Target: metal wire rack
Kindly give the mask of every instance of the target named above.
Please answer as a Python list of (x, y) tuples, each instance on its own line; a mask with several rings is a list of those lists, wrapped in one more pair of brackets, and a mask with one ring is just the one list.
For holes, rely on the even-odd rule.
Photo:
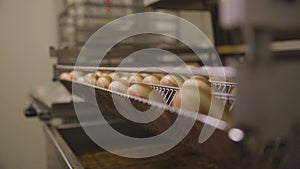
[(167, 105), (171, 105), (173, 101), (175, 95), (179, 90), (179, 88), (174, 87), (170, 87), (159, 85), (148, 84), (151, 88), (155, 90), (160, 94)]
[(225, 101), (223, 102), (224, 104), (229, 106), (229, 111), (232, 111), (233, 107), (234, 108), (236, 100), (236, 96), (233, 94), (233, 90), (237, 87), (237, 84), (232, 82), (216, 81), (209, 80), (212, 85), (213, 86), (219, 90), (217, 92), (213, 92), (212, 95), (218, 99)]
[[(168, 105), (140, 98), (94, 86), (74, 81), (60, 80), (65, 87), (71, 92), (73, 87), (77, 88), (73, 94), (83, 98), (88, 103), (93, 103), (91, 96), (96, 96), (97, 105), (102, 112), (112, 113), (119, 115), (118, 111), (115, 106), (114, 101), (115, 99), (123, 111), (129, 113), (133, 110), (127, 107), (128, 104), (132, 104), (138, 110), (145, 111), (149, 109), (149, 105), (153, 107), (153, 111), (158, 112), (163, 112), (159, 118), (149, 123), (142, 124), (136, 124), (140, 127), (142, 127), (150, 131), (155, 134), (159, 134), (167, 130), (172, 125), (179, 115), (183, 118), (188, 119), (195, 113), (184, 109), (177, 109)], [(193, 127), (183, 142), (186, 145), (195, 151), (200, 152), (217, 161), (225, 161), (223, 162), (235, 161), (239, 162), (240, 152), (239, 150), (234, 148), (235, 146), (233, 142), (228, 137), (226, 131), (230, 125), (226, 122), (204, 114), (199, 113)], [(216, 130), (209, 141), (205, 145), (197, 143), (202, 129), (206, 125), (213, 126)], [(154, 90), (159, 90), (165, 92), (163, 88), (157, 88)], [(167, 99), (169, 94), (165, 95)], [(223, 164), (227, 166), (232, 164)], [(170, 90), (168, 91), (174, 92), (174, 90)], [(218, 153), (220, 152), (227, 152), (225, 153)], [(173, 139), (172, 137), (168, 139)]]
[[(231, 93), (234, 88), (236, 88), (237, 84), (236, 83), (219, 81), (211, 81), (211, 84), (219, 90), (216, 92), (212, 92), (212, 95), (216, 98), (222, 100), (225, 105), (229, 106), (229, 111), (231, 111), (234, 107), (236, 100), (236, 96)], [(149, 86), (155, 90), (160, 94), (167, 105), (171, 105), (173, 101), (175, 95), (180, 89), (181, 88), (165, 86), (160, 85), (156, 85), (150, 84)]]
[(231, 92), (237, 85), (237, 84), (232, 82), (216, 81), (210, 80), (210, 83), (215, 87), (222, 93), (229, 93), (227, 94), (231, 93)]

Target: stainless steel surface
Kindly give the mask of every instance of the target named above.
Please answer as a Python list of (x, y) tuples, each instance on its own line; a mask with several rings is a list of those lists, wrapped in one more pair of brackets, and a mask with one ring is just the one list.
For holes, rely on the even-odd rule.
[(44, 125), (44, 130), (46, 134), (47, 146), (48, 169), (68, 169), (66, 168), (75, 169), (83, 169), (82, 165), (80, 163), (72, 151), (64, 140), (55, 128), (55, 127), (45, 124)]
[[(211, 160), (199, 154), (194, 153), (183, 145), (178, 145), (173, 149), (161, 155), (145, 159), (133, 159), (116, 156), (105, 151), (98, 146), (88, 137), (80, 126), (76, 126), (64, 125), (58, 128), (50, 125), (45, 125), (44, 127), (46, 135), (48, 148), (49, 169), (65, 169), (69, 168), (76, 169), (91, 169), (104, 168), (108, 169), (121, 168), (143, 168), (160, 169), (168, 167), (169, 168), (192, 168), (215, 169), (225, 168), (218, 165)], [(147, 131), (142, 130), (136, 126), (132, 126), (125, 122), (117, 122), (112, 125), (124, 131), (129, 135), (134, 133), (135, 136), (146, 136)], [(128, 147), (121, 151), (133, 151), (131, 150), (150, 151), (153, 149), (160, 148), (161, 145), (154, 144), (156, 145), (149, 145), (141, 147)], [(89, 127), (93, 127), (102, 124), (89, 124)]]

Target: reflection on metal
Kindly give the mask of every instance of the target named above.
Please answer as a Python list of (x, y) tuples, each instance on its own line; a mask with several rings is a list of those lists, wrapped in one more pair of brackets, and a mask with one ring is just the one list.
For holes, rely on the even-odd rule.
[(228, 135), (230, 138), (232, 140), (236, 142), (238, 142), (242, 141), (242, 140), (244, 137), (244, 132), (242, 130), (235, 128), (233, 128), (229, 130)]

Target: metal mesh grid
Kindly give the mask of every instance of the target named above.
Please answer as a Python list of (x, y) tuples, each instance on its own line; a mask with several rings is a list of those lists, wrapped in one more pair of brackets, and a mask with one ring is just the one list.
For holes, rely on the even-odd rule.
[(218, 92), (213, 92), (212, 95), (218, 99), (225, 101), (223, 102), (224, 104), (229, 106), (229, 111), (232, 111), (233, 107), (234, 108), (236, 100), (236, 97), (232, 94), (233, 90), (237, 87), (237, 84), (232, 82), (214, 81), (210, 81), (212, 85), (213, 86), (218, 89)]
[(149, 86), (158, 92), (162, 97), (166, 104), (171, 105), (172, 102), (175, 95), (179, 90), (179, 88), (171, 87), (164, 86), (158, 85), (151, 85), (151, 84), (147, 86)]

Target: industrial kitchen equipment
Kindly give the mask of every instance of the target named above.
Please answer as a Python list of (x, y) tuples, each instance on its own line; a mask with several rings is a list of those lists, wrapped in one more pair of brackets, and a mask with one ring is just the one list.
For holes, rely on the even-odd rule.
[[(157, 85), (149, 85), (164, 98), (164, 103), (159, 103), (127, 95), (76, 81), (62, 79), (58, 76), (64, 72), (69, 72), (75, 69), (87, 73), (99, 71), (112, 72), (117, 70), (121, 73), (146, 73), (151, 74), (166, 73), (158, 69), (146, 69), (134, 66), (121, 68), (116, 68), (122, 57), (148, 46), (144, 44), (140, 46), (134, 44), (126, 43), (115, 47), (108, 54), (102, 65), (89, 67), (89, 62), (93, 62), (95, 58), (90, 58), (81, 62), (81, 66), (74, 66), (79, 49), (67, 48), (62, 50), (50, 49), (50, 56), (57, 56), (58, 62), (54, 66), (54, 80), (60, 82), (67, 90), (66, 92), (62, 87), (55, 86), (52, 94), (45, 96), (43, 92), (32, 93), (32, 105), (25, 111), (26, 116), (38, 116), (43, 122), (47, 140), (48, 168), (55, 168), (160, 168), (276, 168), (294, 168), (300, 167), (295, 159), (299, 151), (299, 128), (297, 124), (299, 118), (296, 100), (297, 95), (293, 96), (290, 89), (297, 93), (299, 86), (297, 76), (298, 68), (297, 63), (288, 61), (277, 66), (277, 58), (281, 62), (283, 55), (288, 55), (294, 62), (294, 56), (299, 55), (299, 48), (282, 48), (283, 44), (274, 45), (276, 57), (272, 58), (269, 51), (270, 34), (278, 24), (275, 19), (273, 24), (268, 22), (268, 17), (264, 18), (258, 17), (250, 12), (245, 14), (247, 18), (241, 23), (238, 19), (239, 24), (244, 23), (248, 37), (255, 38), (249, 41), (248, 56), (244, 57), (245, 51), (245, 46), (224, 46), (225, 39), (216, 42), (218, 52), (221, 57), (241, 57), (246, 59), (245, 66), (237, 71), (239, 83), (210, 80), (211, 84), (218, 89), (212, 95), (234, 110), (233, 122), (215, 119), (204, 114), (198, 114), (197, 119), (191, 130), (183, 141), (173, 149), (161, 155), (144, 159), (129, 159), (110, 154), (97, 145), (93, 141), (85, 132), (82, 126), (92, 129), (101, 126), (109, 125), (121, 133), (133, 137), (144, 138), (159, 134), (169, 128), (178, 117), (189, 118), (190, 112), (170, 106), (176, 93), (180, 88)], [(123, 103), (125, 111), (128, 99), (138, 109), (145, 110), (150, 106), (155, 107), (154, 111), (163, 111), (162, 116), (155, 121), (145, 124), (136, 124), (121, 116), (114, 104), (113, 98)], [(169, 46), (162, 46), (168, 50), (181, 54), (181, 58), (190, 63), (198, 62), (190, 55), (191, 50), (171, 40), (167, 40), (162, 43), (171, 42)], [(201, 145), (198, 141), (203, 125), (209, 125), (216, 128), (211, 138)], [(184, 3), (177, 1), (173, 5), (173, 9), (200, 10), (194, 8), (194, 3), (200, 4), (198, 1), (191, 0)], [(218, 19), (218, 4), (213, 1), (202, 1), (200, 8), (214, 10), (213, 18)], [(172, 4), (167, 0), (163, 0), (145, 4), (154, 8), (172, 9)], [(122, 151), (148, 151), (161, 147), (160, 143), (141, 147), (128, 147)], [(84, 116), (86, 123), (79, 123), (74, 107), (84, 105)], [(294, 7), (286, 5), (283, 10), (289, 10), (288, 14), (292, 19), (299, 6), (299, 1), (282, 3), (295, 3)], [(212, 70), (225, 69), (226, 78), (234, 79), (236, 75), (235, 69), (217, 67)], [(263, 2), (253, 1), (246, 1), (245, 6), (239, 6), (235, 8), (242, 8), (246, 7), (250, 9)], [(195, 75), (209, 76), (203, 67), (192, 70)], [(106, 122), (95, 120), (97, 108), (101, 109)], [(181, 75), (186, 75), (184, 70), (172, 68), (167, 68), (172, 74)], [(288, 30), (298, 28), (298, 21), (292, 22), (286, 24)], [(270, 2), (269, 6), (272, 11), (275, 7), (279, 12), (283, 9), (276, 7), (278, 2)], [(238, 83), (238, 97), (232, 94), (232, 90), (237, 88)], [(96, 98), (97, 105), (90, 101), (93, 94)], [(294, 151), (294, 157), (290, 158), (290, 145)], [(74, 93), (73, 87), (80, 89), (81, 92)], [(287, 115), (282, 117), (282, 112), (291, 112)], [(252, 18), (267, 19), (262, 21), (257, 21)], [(270, 76), (270, 72), (278, 72), (274, 76)], [(227, 14), (225, 9), (220, 17)], [(295, 81), (291, 82), (291, 75)], [(274, 127), (274, 122), (279, 125)], [(284, 89), (281, 81), (284, 81)], [(268, 118), (272, 120), (268, 124)], [(221, 9), (225, 6), (221, 4)], [(283, 102), (285, 106), (281, 106)]]

